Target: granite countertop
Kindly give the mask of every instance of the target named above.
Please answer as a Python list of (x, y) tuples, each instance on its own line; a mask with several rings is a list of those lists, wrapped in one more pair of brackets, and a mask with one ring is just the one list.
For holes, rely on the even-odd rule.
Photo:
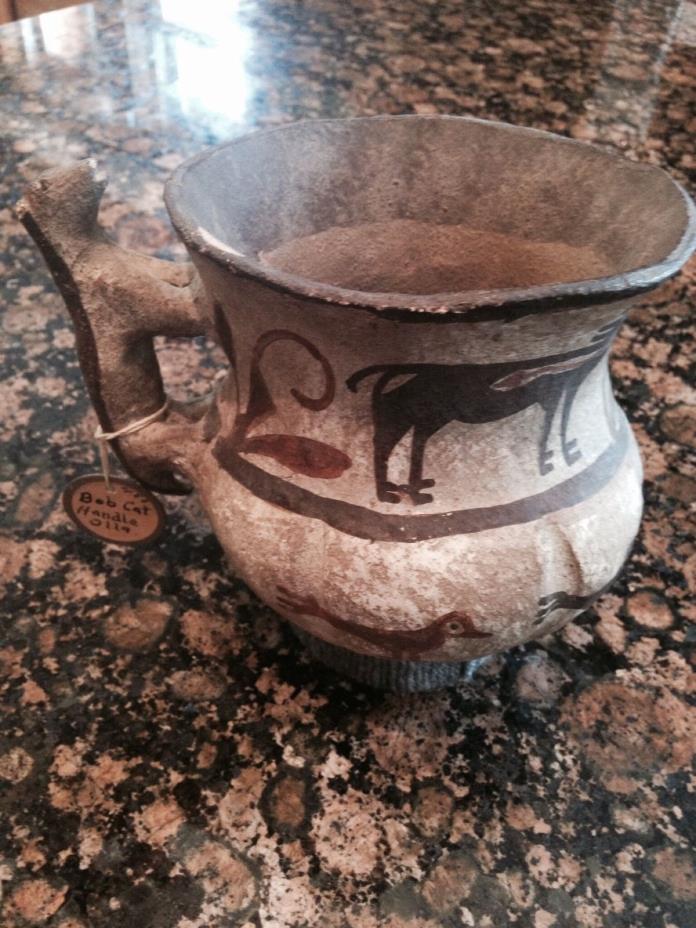
[[(456, 689), (407, 697), (382, 694), (342, 680), (308, 659), (291, 632), (228, 569), (194, 498), (167, 500), (167, 533), (145, 551), (118, 548), (77, 533), (62, 510), (59, 493), (71, 478), (95, 470), (94, 419), (80, 377), (68, 317), (37, 252), (9, 209), (25, 181), (47, 166), (93, 154), (110, 177), (102, 220), (121, 244), (165, 257), (182, 257), (160, 200), (164, 178), (187, 154), (251, 128), (306, 117), (409, 112), (471, 114), (535, 126), (621, 149), (630, 157), (662, 165), (686, 185), (695, 166), (696, 3), (671, 0), (621, 0), (580, 4), (565, 0), (351, 0), (242, 0), (113, 0), (63, 10), (0, 28), (2, 159), (0, 218), (0, 490), (3, 516), (0, 540), (0, 923), (2, 927), (141, 928), (347, 928), (469, 926), (688, 928), (696, 910), (695, 783), (691, 763), (696, 746), (695, 678), (688, 645), (694, 641), (696, 556), (693, 548), (696, 416), (690, 288), (693, 266), (629, 316), (613, 356), (616, 389), (641, 445), (645, 466), (646, 517), (628, 565), (610, 593), (561, 633), (491, 660)], [(200, 340), (160, 343), (167, 386), (176, 398), (205, 394), (224, 366), (216, 349)]]

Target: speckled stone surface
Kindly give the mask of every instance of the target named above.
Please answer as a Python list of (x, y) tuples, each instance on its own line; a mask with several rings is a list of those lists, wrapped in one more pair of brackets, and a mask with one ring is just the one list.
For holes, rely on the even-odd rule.
[[(506, 119), (621, 148), (631, 157), (660, 164), (688, 186), (695, 166), (696, 4), (646, 0), (578, 4), (565, 0), (452, 2), (337, 0), (241, 2), (115, 0), (53, 13), (0, 29), (2, 166), (0, 177), (0, 488), (3, 506), (0, 541), (0, 926), (73, 928), (227, 928), (233, 926), (356, 928), (462, 926), (689, 928), (696, 909), (695, 807), (696, 685), (689, 645), (694, 639), (696, 567), (693, 508), (696, 497), (692, 268), (631, 314), (612, 361), (618, 393), (640, 442), (646, 467), (646, 512), (642, 531), (624, 575), (598, 605), (558, 635), (491, 660), (452, 690), (409, 697), (381, 694), (347, 682), (309, 660), (298, 641), (228, 570), (194, 499), (168, 501), (169, 531), (146, 551), (127, 551), (78, 534), (60, 508), (59, 494), (67, 480), (95, 469), (94, 419), (81, 382), (66, 314), (36, 251), (9, 210), (24, 181), (49, 165), (94, 154), (112, 178), (102, 218), (120, 243), (161, 256), (182, 257), (161, 206), (161, 183), (184, 156), (249, 128), (304, 117), (407, 112), (463, 113)], [(211, 345), (163, 341), (160, 352), (169, 388), (177, 398), (204, 394), (223, 369), (222, 357)]]

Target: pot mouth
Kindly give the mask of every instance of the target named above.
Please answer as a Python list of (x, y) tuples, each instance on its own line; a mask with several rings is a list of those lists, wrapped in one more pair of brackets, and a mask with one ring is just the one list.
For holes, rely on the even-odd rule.
[[(560, 306), (580, 306), (620, 301), (653, 289), (679, 272), (696, 248), (696, 207), (683, 187), (658, 166), (631, 161), (617, 152), (541, 130), (470, 117), (431, 115), (400, 115), (300, 121), (252, 132), (205, 150), (183, 162), (165, 183), (165, 202), (173, 224), (183, 242), (192, 251), (209, 258), (238, 275), (293, 296), (325, 303), (365, 308), (387, 315), (431, 317), (467, 314), (474, 319), (479, 308), (487, 319), (491, 308), (523, 310), (532, 303), (535, 311)], [(613, 171), (634, 182), (647, 181), (671, 199), (668, 221), (672, 240), (662, 254), (615, 273), (602, 273), (577, 279), (520, 286), (469, 287), (433, 292), (416, 292), (343, 286), (270, 263), (263, 256), (264, 248), (235, 248), (225, 236), (218, 235), (196, 204), (197, 188), (214, 173), (216, 159), (233, 165), (246, 146), (261, 151), (292, 152), (291, 143), (329, 139), (339, 133), (354, 133), (369, 141), (372, 128), (417, 129), (419, 138), (444, 126), (503, 134), (499, 140), (514, 145), (519, 139), (528, 151), (531, 145), (549, 146), (580, 163), (591, 156), (596, 173), (601, 166), (608, 175)], [(236, 199), (227, 209), (232, 214), (243, 198)], [(253, 217), (254, 202), (244, 207)], [(600, 190), (601, 180), (595, 181), (593, 193)], [(234, 179), (242, 186), (243, 180), (238, 171)], [(636, 237), (646, 230), (636, 224)]]

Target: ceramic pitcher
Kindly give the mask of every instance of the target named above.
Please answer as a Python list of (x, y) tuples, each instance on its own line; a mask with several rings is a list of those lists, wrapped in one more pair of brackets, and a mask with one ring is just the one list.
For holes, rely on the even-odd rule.
[(165, 399), (152, 336), (211, 334), (224, 349), (230, 369), (212, 399), (195, 407), (171, 403), (165, 417), (114, 445), (126, 470), (146, 487), (166, 494), (196, 489), (233, 567), (261, 599), (290, 621), (321, 658), (368, 682), (400, 689), (426, 688), (454, 681), (461, 664), (558, 629), (602, 593), (621, 569), (639, 525), (642, 501), (640, 460), (630, 426), (613, 398), (607, 362), (613, 338), (633, 301), (678, 271), (696, 245), (694, 206), (680, 187), (660, 170), (548, 133), (467, 118), (411, 116), (304, 122), (259, 132), (206, 151), (181, 165), (166, 185), (166, 204), (192, 263), (176, 265), (116, 247), (97, 223), (98, 206), (105, 184), (90, 160), (44, 174), (28, 189), (18, 211), (41, 250), (74, 318), (81, 367), (101, 426), (112, 432), (161, 408)]

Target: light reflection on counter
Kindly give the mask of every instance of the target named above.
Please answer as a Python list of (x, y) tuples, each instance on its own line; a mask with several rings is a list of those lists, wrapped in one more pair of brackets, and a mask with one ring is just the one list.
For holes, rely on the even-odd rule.
[(25, 59), (39, 73), (49, 59), (62, 59), (93, 80), (95, 96), (100, 98), (95, 115), (112, 117), (119, 109), (117, 94), (126, 88), (112, 86), (113, 63), (112, 50), (122, 34), (120, 45), (127, 55), (127, 68), (124, 72), (129, 94), (149, 104), (158, 121), (180, 121), (225, 132), (244, 123), (252, 93), (252, 80), (246, 66), (253, 49), (252, 32), (242, 22), (239, 2), (221, 2), (217, 0), (159, 0), (159, 7), (153, 5), (149, 21), (139, 15), (143, 5), (137, 0), (122, 0), (119, 4), (121, 15), (105, 29), (103, 8), (98, 4), (83, 4), (17, 22)]
[(82, 4), (30, 18), (21, 19), (18, 23), (21, 33), (27, 62), (34, 64), (42, 54), (68, 59), (91, 52), (98, 39), (93, 4)]
[[(627, 155), (659, 162), (666, 93), (671, 83), (680, 83), (670, 63), (696, 42), (696, 0), (598, 0), (591, 10), (583, 4), (568, 14), (576, 32), (567, 66), (559, 52), (549, 60), (537, 54), (541, 43), (504, 34), (484, 47), (469, 46), (463, 32), (459, 47), (432, 43), (410, 29), (408, 17), (396, 15), (380, 24), (390, 42), (369, 35), (354, 43), (345, 32), (340, 0), (325, 0), (325, 25), (335, 31), (330, 42), (312, 39), (318, 13), (299, 3), (290, 22), (280, 27), (273, 0), (97, 0), (3, 26), (7, 46), (14, 42), (32, 70), (23, 76), (22, 94), (38, 93), (45, 109), (87, 124), (92, 137), (113, 136), (113, 146), (121, 145), (118, 127), (124, 125), (147, 134), (174, 132), (206, 145), (254, 127), (288, 119), (418, 111), (469, 114), (535, 126), (622, 149)], [(496, 81), (493, 59), (506, 54), (511, 42), (515, 56)], [(449, 59), (438, 84), (428, 69), (436, 71), (439, 54)], [(526, 87), (515, 110), (508, 105), (518, 87)], [(59, 139), (52, 132), (47, 146), (59, 147)], [(683, 126), (688, 122), (688, 100), (684, 105)], [(479, 27), (490, 14), (478, 12)], [(139, 146), (131, 140), (131, 154)]]
[(194, 117), (202, 112), (223, 116), (234, 122), (241, 122), (245, 115), (250, 94), (249, 77), (245, 66), (252, 44), (250, 31), (241, 23), (239, 16), (239, 3), (221, 3), (216, 0), (197, 0), (196, 4), (187, 0), (159, 0), (163, 24), (177, 27), (177, 34), (170, 35), (165, 27), (156, 35), (154, 46), (155, 68), (158, 82), (165, 86), (168, 94), (176, 98), (183, 114), (188, 117)]

